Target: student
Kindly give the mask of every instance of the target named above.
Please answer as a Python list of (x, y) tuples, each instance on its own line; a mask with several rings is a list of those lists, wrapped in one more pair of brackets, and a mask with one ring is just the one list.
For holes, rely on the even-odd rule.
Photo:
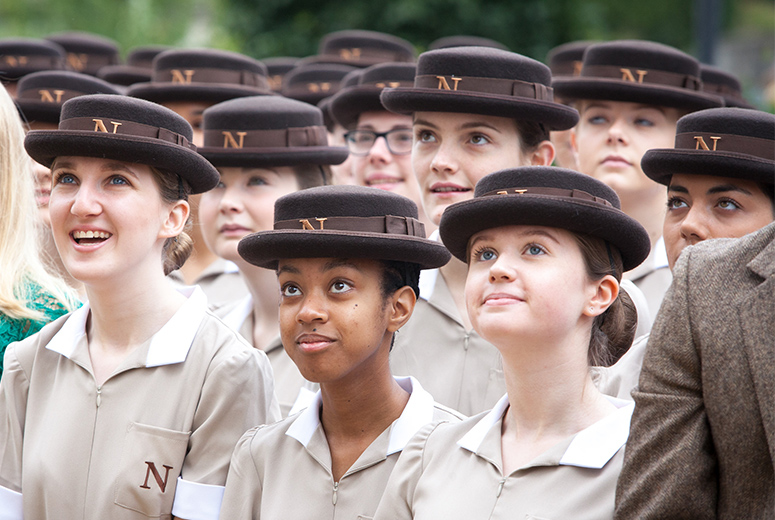
[[(161, 104), (182, 116), (193, 128), (193, 145), (202, 146), (203, 142), (202, 119), (204, 110), (217, 103), (236, 98), (271, 94), (267, 78), (266, 66), (254, 59), (238, 53), (212, 49), (173, 49), (161, 53), (153, 60), (153, 73), (151, 82), (134, 84), (128, 91), (129, 95)], [(195, 195), (190, 199), (194, 223), (191, 230), (194, 249), (188, 261), (169, 277), (179, 285), (200, 285), (212, 304), (221, 304), (233, 301), (247, 294), (247, 290), (234, 264), (220, 258), (208, 248), (201, 234), (201, 224), (198, 220), (199, 195)]]
[[(33, 334), (49, 322), (77, 307), (77, 299), (62, 280), (47, 270), (41, 257), (39, 248), (40, 236), (33, 190), (33, 179), (32, 162), (23, 147), (24, 133), (14, 102), (4, 88), (0, 85), (0, 151), (0, 209), (0, 263), (3, 267), (0, 271), (0, 357), (4, 353), (7, 345)], [(0, 377), (4, 365), (0, 358)]]
[[(674, 148), (648, 150), (642, 159), (642, 169), (650, 179), (667, 186), (667, 212), (664, 223), (664, 238), (670, 270), (673, 270), (683, 250), (702, 241), (715, 238), (738, 238), (767, 226), (775, 219), (775, 115), (758, 111), (735, 108), (719, 108), (700, 111), (683, 117), (678, 122)], [(601, 372), (600, 387), (612, 395), (629, 398), (632, 390), (637, 386), (648, 341), (648, 336), (638, 340), (624, 357), (614, 366)]]
[(0, 81), (12, 99), (16, 97), (18, 82), (23, 76), (36, 72), (48, 70), (64, 70), (66, 66), (66, 52), (60, 45), (43, 39), (21, 38), (1, 38), (0, 46)]
[(568, 518), (599, 519), (613, 517), (615, 485), (621, 466), (633, 404), (602, 395), (591, 380), (590, 365), (609, 365), (630, 347), (635, 328), (635, 308), (619, 284), (623, 271), (635, 267), (649, 255), (649, 238), (642, 226), (621, 211), (616, 193), (600, 182), (571, 170), (545, 167), (524, 167), (491, 173), (477, 183), (474, 198), (449, 206), (439, 225), (442, 240), (456, 258), (467, 261), (466, 302), (475, 330), (497, 347), (502, 355), (507, 391), (492, 410), (456, 424), (427, 425), (408, 443), (392, 475), (374, 519)]
[(407, 63), (384, 63), (364, 69), (358, 77), (358, 83), (342, 90), (331, 99), (331, 112), (340, 125), (348, 129), (345, 139), (351, 155), (352, 169), (356, 184), (391, 191), (407, 197), (417, 204), (421, 222), (425, 225), (426, 230), (435, 230), (436, 226), (424, 213), (418, 182), (412, 168), (411, 156), (413, 135), (411, 116), (391, 113), (384, 108), (380, 101), (380, 94), (385, 87), (412, 86), (415, 74), (415, 65)]
[(236, 520), (248, 519), (371, 518), (395, 463), (408, 439), (426, 423), (439, 420), (458, 421), (461, 415), (437, 404), (413, 377), (393, 378), (387, 361), (395, 332), (409, 320), (416, 298), (419, 269), (442, 265), (450, 256), (440, 243), (425, 239), (415, 204), (400, 195), (358, 186), (326, 186), (303, 190), (276, 200), (274, 229), (249, 235), (240, 242), (239, 252), (249, 263), (275, 271), (280, 287), (280, 327), (284, 347), (305, 378), (320, 384), (320, 389), (307, 409), (271, 426), (254, 428), (244, 435), (234, 450), (220, 517)]
[[(544, 64), (518, 54), (491, 48), (463, 47), (425, 52), (419, 57), (414, 87), (385, 88), (381, 96), (382, 104), (393, 113), (413, 114), (414, 145), (411, 160), (420, 185), (424, 209), (429, 218), (437, 225), (444, 210), (452, 203), (471, 199), (476, 182), (487, 174), (500, 169), (525, 165), (550, 165), (554, 157), (554, 148), (549, 139), (549, 130), (570, 129), (579, 118), (575, 109), (552, 101), (550, 71)], [(454, 258), (439, 270), (429, 270), (422, 274), (420, 299), (413, 317), (397, 336), (390, 363), (395, 374), (413, 374), (441, 403), (470, 415), (492, 408), (505, 390), (500, 355), (497, 349), (473, 330), (465, 307), (463, 291), (467, 265)], [(638, 320), (648, 327), (651, 320)]]
[(647, 298), (651, 317), (655, 316), (671, 278), (667, 263), (662, 235), (662, 225), (665, 213), (665, 189), (645, 176), (639, 164), (647, 149), (671, 147), (674, 138), (676, 122), (681, 116), (693, 111), (722, 106), (723, 101), (720, 97), (703, 92), (700, 77), (700, 64), (696, 59), (674, 48), (653, 42), (632, 40), (620, 40), (591, 45), (585, 52), (580, 76), (557, 78), (553, 83), (556, 93), (568, 100), (573, 100), (582, 118), (574, 130), (579, 171), (604, 182), (616, 191), (622, 202), (623, 211), (637, 220), (648, 230), (652, 245), (652, 255), (637, 270), (626, 275), (640, 288)]
[(192, 129), (179, 115), (155, 103), (113, 95), (87, 95), (65, 102), (58, 130), (30, 131), (24, 145), (34, 160), (51, 167), (54, 179), (50, 207), (53, 235), (66, 269), (85, 285), (89, 303), (48, 325), (35, 335), (8, 347), (0, 390), (0, 506), (7, 518), (117, 518), (217, 518), (231, 450), (248, 426), (275, 421), (279, 416), (268, 360), (208, 311), (206, 299), (199, 288), (176, 291), (164, 276), (183, 262), (190, 251), (190, 241), (184, 230), (189, 219), (188, 193), (200, 193), (216, 185), (218, 173), (191, 145)]
[(275, 387), (283, 416), (287, 416), (304, 382), (303, 378), (282, 347), (277, 320), (278, 293), (276, 277), (271, 271), (254, 266), (240, 257), (236, 245), (246, 235), (272, 228), (274, 203), (281, 196), (306, 188), (324, 185), (330, 177), (329, 165), (342, 162), (348, 156), (345, 148), (328, 146), (321, 111), (312, 105), (278, 96), (256, 96), (227, 101), (206, 109), (204, 115), (204, 147), (198, 151), (219, 169), (220, 181), (216, 187), (203, 195), (199, 209), (203, 235), (209, 248), (220, 257), (236, 264), (249, 290), (249, 295), (215, 309), (215, 313), (256, 348), (264, 351), (272, 364), (275, 380)]

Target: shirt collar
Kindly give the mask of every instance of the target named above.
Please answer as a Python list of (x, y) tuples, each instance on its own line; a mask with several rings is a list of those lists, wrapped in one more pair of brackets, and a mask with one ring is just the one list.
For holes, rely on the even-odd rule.
[(654, 268), (658, 269), (670, 266), (669, 265), (664, 238), (662, 235), (655, 244), (654, 249)]
[[(604, 396), (608, 400), (617, 407), (616, 411), (576, 434), (560, 460), (559, 465), (565, 465), (599, 469), (603, 467), (619, 450), (625, 444), (629, 434), (630, 419), (634, 408), (634, 403), (630, 401)], [(461, 447), (474, 453), (478, 452), (480, 446), (489, 430), (501, 421), (509, 404), (507, 393), (496, 403), (495, 407), (477, 422), (457, 443)]]
[[(207, 299), (199, 286), (178, 288), (178, 291), (188, 298), (186, 302), (160, 330), (152, 336), (146, 359), (146, 367), (152, 367), (180, 363), (185, 360), (201, 322), (207, 310)], [(73, 312), (62, 327), (45, 347), (50, 350), (58, 353), (70, 359), (78, 342), (86, 333), (86, 324), (90, 310), (89, 304), (85, 303), (82, 307)]]
[(253, 304), (252, 295), (248, 294), (243, 298), (237, 301), (232, 309), (226, 315), (221, 318), (223, 322), (233, 330), (238, 331), (253, 309)]
[[(432, 297), (437, 278), (439, 274), (439, 268), (435, 268), (433, 269), (426, 269), (421, 271), (419, 280), (420, 298), (428, 300)], [(428, 240), (439, 241), (440, 239), (439, 230), (437, 229), (432, 232)]]
[[(392, 423), (386, 456), (402, 451), (408, 442), (417, 431), (425, 425), (433, 421), (435, 403), (432, 396), (424, 390), (418, 381), (411, 377), (394, 377), (397, 383), (411, 395), (408, 402), (398, 419)], [(309, 406), (298, 415), (285, 433), (306, 447), (320, 424), (320, 411), (322, 404), (322, 397), (319, 390), (309, 404)]]

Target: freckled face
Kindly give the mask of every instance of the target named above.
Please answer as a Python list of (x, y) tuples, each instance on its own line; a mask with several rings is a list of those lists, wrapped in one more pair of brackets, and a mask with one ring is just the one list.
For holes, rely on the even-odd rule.
[(775, 220), (773, 204), (771, 200), (762, 190), (760, 185), (752, 181), (733, 178), (683, 174), (674, 174), (672, 178), (668, 190), (667, 212), (664, 223), (663, 231), (670, 269), (673, 268), (681, 252), (686, 247), (711, 238), (738, 238), (762, 228)]
[(281, 301), (279, 311), (281, 335), (284, 347), (305, 378), (314, 382), (327, 383), (354, 377), (365, 377), (374, 372), (377, 364), (386, 363), (393, 329), (389, 324), (389, 308), (381, 294), (382, 265), (374, 260), (354, 259), (312, 258), (281, 260), (278, 267), (278, 278), (281, 288)]

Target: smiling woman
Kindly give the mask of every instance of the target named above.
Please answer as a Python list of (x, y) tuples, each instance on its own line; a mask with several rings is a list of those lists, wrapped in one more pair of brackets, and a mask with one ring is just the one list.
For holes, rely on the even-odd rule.
[[(26, 340), (10, 346), (6, 355), (8, 366), (0, 384), (0, 437), (7, 440), (0, 448), (0, 509), (10, 518), (171, 518), (217, 518), (231, 450), (243, 431), (254, 424), (274, 421), (279, 415), (267, 357), (251, 348), (207, 310), (206, 299), (198, 288), (177, 292), (164, 275), (184, 260), (190, 248), (183, 233), (189, 215), (188, 194), (203, 192), (217, 183), (217, 171), (191, 146), (192, 128), (172, 111), (152, 103), (110, 94), (77, 97), (63, 104), (59, 129), (31, 131), (24, 142), (28, 151), (38, 162), (52, 168), (53, 182), (50, 204), (53, 235), (64, 265), (86, 288), (89, 303)], [(70, 481), (84, 483), (76, 488), (51, 484)]]

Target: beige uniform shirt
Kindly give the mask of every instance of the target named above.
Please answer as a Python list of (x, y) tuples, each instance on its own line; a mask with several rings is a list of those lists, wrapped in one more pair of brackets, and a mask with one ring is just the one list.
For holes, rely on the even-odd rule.
[(337, 483), (332, 480), (330, 451), (320, 420), (321, 398), (319, 392), (307, 409), (274, 425), (255, 428), (246, 433), (239, 442), (233, 455), (221, 512), (221, 519), (236, 520), (259, 519), (306, 520), (310, 519), (347, 520), (367, 519), (372, 517), (399, 454), (412, 436), (427, 423), (441, 420), (459, 422), (462, 416), (435, 403), (432, 396), (412, 378), (396, 378), (397, 382), (412, 395), (400, 417), (373, 442)]
[[(641, 265), (625, 274), (626, 278), (632, 281), (642, 292), (646, 299), (652, 320), (656, 316), (666, 293), (672, 282), (672, 274), (669, 268), (664, 239), (660, 238), (652, 249), (649, 255)], [(639, 329), (637, 335), (642, 335), (643, 331)]]
[[(209, 304), (216, 306), (235, 301), (248, 294), (248, 290), (243, 278), (239, 271), (238, 266), (232, 262), (219, 258), (211, 264), (198, 276), (192, 285), (199, 285), (207, 297)], [(173, 271), (168, 276), (175, 287), (183, 287), (187, 285), (178, 271)]]
[(264, 354), (252, 348), (207, 310), (207, 301), (201, 290), (193, 288), (183, 306), (152, 338), (129, 354), (102, 386), (96, 386), (92, 373), (86, 333), (89, 305), (53, 322), (36, 335), (9, 346), (5, 356), (6, 368), (0, 388), (0, 510), (7, 514), (2, 518), (21, 518), (21, 504), (25, 519), (108, 519), (113, 520), (157, 518), (217, 519), (231, 453), (243, 432), (257, 424), (277, 421), (280, 411), (274, 396), (271, 368)]
[[(422, 271), (420, 279), (420, 296), (412, 316), (406, 325), (397, 333), (390, 359), (391, 370), (394, 374), (414, 376), (433, 395), (438, 402), (470, 416), (492, 408), (506, 390), (500, 353), (495, 346), (485, 340), (473, 330), (467, 332), (447, 285), (438, 269)], [(625, 280), (622, 285), (629, 293), (638, 310), (638, 321), (637, 336), (648, 333), (651, 327), (651, 319), (643, 296), (635, 285)]]
[(609, 367), (592, 367), (592, 377), (598, 389), (604, 394), (626, 400), (633, 400), (631, 393), (637, 387), (650, 334), (646, 334), (636, 339), (631, 347), (620, 359), (617, 363)]
[(619, 410), (546, 451), (524, 466), (504, 478), (501, 466), (501, 442), (502, 420), (509, 403), (505, 395), (491, 411), (457, 424), (427, 425), (409, 442), (391, 476), (374, 520), (431, 519), (483, 520), (488, 519), (572, 519), (576, 520), (613, 518), (615, 486), (622, 464), (624, 448), (634, 403), (611, 399)]
[[(282, 416), (287, 417), (306, 381), (295, 364), (285, 351), (279, 336), (277, 336), (264, 351), (272, 366), (275, 384), (275, 390), (280, 406)], [(238, 331), (247, 342), (253, 345), (253, 330), (254, 326), (253, 311), (253, 300), (251, 295), (247, 295), (242, 299), (214, 310), (214, 314), (220, 317), (231, 328)]]

